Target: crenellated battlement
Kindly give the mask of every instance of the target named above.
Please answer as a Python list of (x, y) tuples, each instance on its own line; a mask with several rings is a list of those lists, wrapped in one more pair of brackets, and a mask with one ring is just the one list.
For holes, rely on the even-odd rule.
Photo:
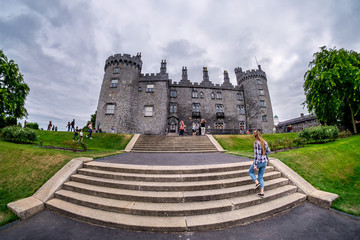
[(140, 81), (152, 81), (165, 80), (169, 80), (169, 78), (168, 73), (147, 73), (145, 74), (141, 74), (140, 77)]
[(179, 81), (181, 82), (170, 82), (170, 86), (173, 87), (179, 87), (198, 88), (206, 88), (217, 89), (222, 90), (220, 89), (233, 90), (238, 90), (240, 89), (236, 86), (224, 84), (214, 84), (211, 82), (199, 82), (201, 83), (195, 82), (190, 82), (192, 81), (185, 82)]
[(248, 79), (260, 78), (265, 80), (265, 81), (267, 80), (266, 75), (267, 74), (263, 71), (262, 70), (260, 65), (257, 67), (259, 67), (258, 69), (254, 69), (245, 71), (242, 71), (242, 68), (239, 67), (234, 69), (236, 76), (238, 84), (239, 84), (244, 81)]
[(118, 64), (125, 65), (134, 67), (137, 69), (141, 71), (142, 65), (141, 57), (141, 53), (137, 53), (137, 55), (136, 56), (132, 56), (129, 54), (116, 54), (112, 56), (108, 57), (108, 58), (105, 63), (104, 71), (106, 71), (107, 67), (114, 65), (120, 65)]

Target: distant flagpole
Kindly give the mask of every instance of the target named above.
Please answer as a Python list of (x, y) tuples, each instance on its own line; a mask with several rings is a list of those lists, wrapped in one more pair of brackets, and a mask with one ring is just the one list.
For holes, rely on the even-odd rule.
[(259, 66), (256, 56), (255, 57), (255, 58), (257, 66)]

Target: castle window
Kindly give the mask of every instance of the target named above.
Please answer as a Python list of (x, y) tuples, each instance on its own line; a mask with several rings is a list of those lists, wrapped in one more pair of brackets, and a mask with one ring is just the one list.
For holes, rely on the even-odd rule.
[(170, 91), (170, 97), (172, 98), (176, 98), (177, 96), (177, 91), (173, 89)]
[(115, 112), (115, 104), (111, 103), (107, 103), (109, 104), (106, 104), (106, 109), (105, 114), (114, 114)]
[(176, 113), (177, 111), (177, 104), (175, 103), (170, 103), (170, 113)]
[(244, 121), (240, 121), (239, 123), (239, 127), (242, 132), (245, 128), (245, 122)]
[(147, 93), (153, 93), (154, 91), (154, 85), (152, 84), (148, 84), (146, 90)]
[(243, 99), (243, 94), (241, 93), (237, 93), (236, 96), (237, 100), (242, 101)]
[(222, 104), (216, 104), (216, 110), (217, 114), (219, 112), (224, 112), (224, 109)]
[(192, 90), (192, 98), (198, 98), (198, 91), (196, 90)]
[(267, 122), (267, 115), (262, 115), (262, 122)]
[(200, 94), (200, 98), (203, 99), (204, 99), (204, 94), (201, 90)]
[(118, 79), (113, 79), (112, 78), (110, 87), (115, 88), (118, 86)]
[(120, 69), (119, 67), (115, 67), (113, 70), (113, 72), (114, 74), (118, 74)]
[(213, 91), (211, 94), (211, 99), (215, 99), (215, 93)]
[(262, 107), (266, 107), (265, 100), (260, 100), (260, 106)]
[(219, 90), (216, 95), (217, 100), (218, 99), (222, 99), (222, 94)]
[(262, 83), (261, 79), (255, 79), (257, 80), (257, 84), (260, 85), (262, 85)]
[(219, 123), (215, 122), (214, 125), (215, 129), (224, 129), (224, 123)]
[(145, 106), (144, 109), (144, 116), (147, 117), (152, 117), (153, 115), (153, 106)]
[(240, 105), (239, 107), (238, 105), (238, 114), (240, 115), (244, 115), (245, 113), (244, 105)]
[(263, 89), (259, 89), (259, 94), (260, 96), (264, 96), (265, 94), (264, 95), (264, 90)]
[(193, 112), (200, 112), (200, 104), (198, 103), (193, 103), (192, 108), (193, 106)]

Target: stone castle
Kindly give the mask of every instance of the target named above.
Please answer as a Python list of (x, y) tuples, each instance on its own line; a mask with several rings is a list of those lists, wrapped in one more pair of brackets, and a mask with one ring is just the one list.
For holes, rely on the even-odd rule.
[(105, 63), (104, 74), (97, 110), (97, 114), (95, 126), (107, 132), (124, 133), (157, 134), (178, 133), (180, 120), (186, 123), (186, 133), (190, 134), (193, 122), (198, 123), (203, 117), (206, 121), (206, 131), (213, 134), (235, 134), (244, 133), (248, 130), (259, 130), (263, 133), (271, 133), (274, 126), (273, 119), (273, 114), (266, 75), (259, 64), (258, 69), (244, 72), (241, 68), (234, 68), (238, 85), (234, 86), (230, 83), (228, 72), (224, 70), (224, 79), (222, 84), (213, 84), (210, 80), (207, 68), (203, 67), (203, 80), (199, 83), (192, 83), (188, 78), (186, 66), (182, 68), (182, 79), (178, 82), (172, 82), (167, 71), (167, 61), (162, 59), (159, 73), (141, 74), (142, 65), (141, 55), (139, 52), (135, 57), (128, 54), (116, 54), (108, 58)]

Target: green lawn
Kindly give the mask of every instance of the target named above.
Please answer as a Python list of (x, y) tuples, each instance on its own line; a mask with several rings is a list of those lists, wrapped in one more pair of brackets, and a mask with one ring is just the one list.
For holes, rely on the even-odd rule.
[[(338, 194), (340, 197), (333, 203), (332, 207), (348, 213), (360, 216), (360, 135), (356, 135), (345, 139), (341, 139), (325, 144), (309, 144), (305, 147), (271, 154), (271, 157), (278, 158), (318, 189)], [(244, 136), (215, 136), (224, 149), (234, 154), (251, 157), (253, 156), (253, 151), (252, 147), (253, 139), (252, 135)], [(274, 134), (268, 135), (264, 134), (264, 138), (267, 142), (277, 137), (281, 138), (285, 136), (284, 134)], [(295, 134), (285, 134), (289, 138), (296, 137)]]
[[(131, 138), (131, 135), (109, 134), (94, 134), (92, 139), (83, 139), (89, 151), (83, 152), (71, 152), (62, 150), (41, 148), (36, 145), (24, 144), (16, 144), (0, 140), (0, 226), (5, 224), (18, 218), (6, 208), (6, 204), (10, 202), (30, 196), (71, 159), (81, 157), (90, 157), (95, 158), (124, 152), (122, 151)], [(73, 133), (67, 132), (57, 132), (37, 131), (38, 139), (38, 144), (41, 140), (44, 146), (68, 147), (72, 143)]]

